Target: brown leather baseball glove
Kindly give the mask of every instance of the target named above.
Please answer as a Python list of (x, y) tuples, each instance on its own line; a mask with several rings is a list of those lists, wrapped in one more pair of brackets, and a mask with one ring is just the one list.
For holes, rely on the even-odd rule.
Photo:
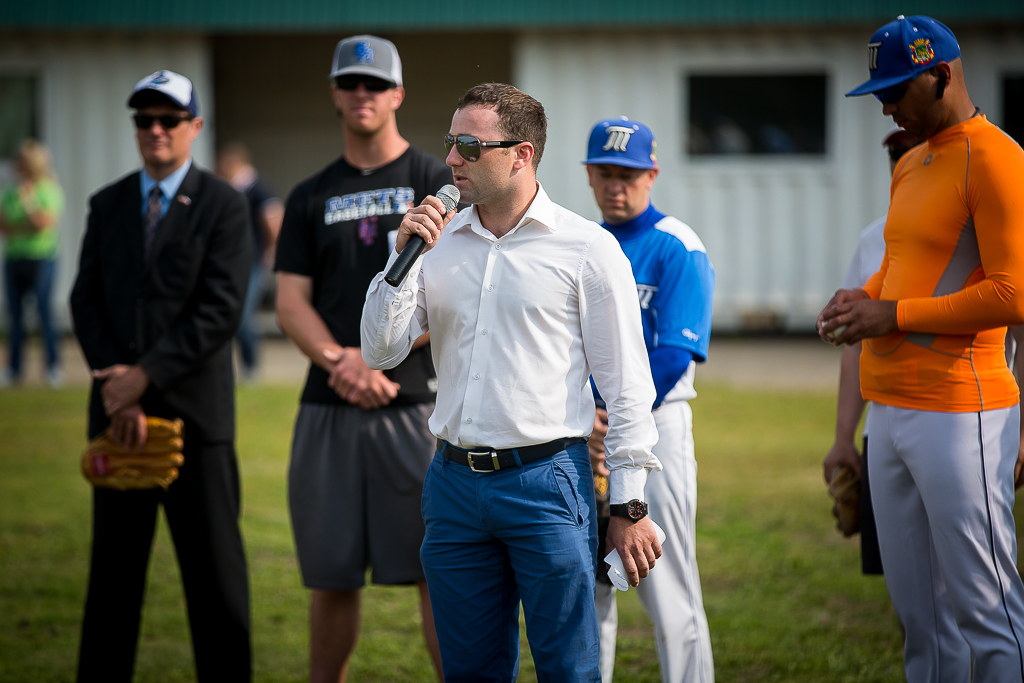
[(111, 439), (109, 429), (91, 441), (81, 458), (81, 466), (84, 477), (94, 486), (119, 490), (146, 489), (160, 487), (166, 490), (179, 476), (179, 469), (183, 463), (183, 423), (181, 419), (169, 420), (147, 416), (147, 441), (140, 450), (128, 451)]
[(860, 515), (861, 479), (852, 469), (845, 465), (837, 465), (834, 470), (827, 490), (834, 501), (832, 513), (837, 519), (836, 527), (846, 538), (860, 532)]

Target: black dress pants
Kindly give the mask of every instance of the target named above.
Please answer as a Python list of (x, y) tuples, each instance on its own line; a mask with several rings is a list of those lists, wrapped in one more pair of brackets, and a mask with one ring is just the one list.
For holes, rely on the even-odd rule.
[(185, 461), (178, 478), (165, 493), (162, 489), (122, 492), (109, 489), (94, 488), (92, 558), (79, 655), (78, 682), (130, 683), (133, 675), (148, 563), (160, 504), (165, 509), (183, 581), (198, 681), (203, 682), (251, 681), (251, 648), (249, 594), (247, 568), (239, 525), (240, 491), (237, 462), (233, 443), (190, 444), (186, 438)]

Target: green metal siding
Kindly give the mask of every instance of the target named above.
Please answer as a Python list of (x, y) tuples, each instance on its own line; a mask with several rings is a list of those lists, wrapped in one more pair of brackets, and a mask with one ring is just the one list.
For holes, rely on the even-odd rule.
[(547, 0), (519, 0), (515, 2), (496, 2), (492, 0), (369, 0), (176, 0), (169, 2), (126, 0), (0, 0), (0, 28), (241, 31), (325, 31), (356, 28), (410, 31), (462, 30), (476, 27), (494, 29), (536, 29), (682, 27), (694, 26), (878, 24), (901, 14), (925, 13), (953, 24), (1024, 21), (1024, 0), (988, 0), (984, 3), (960, 0), (862, 0), (648, 0), (644, 2), (624, 2), (620, 0), (561, 1)]

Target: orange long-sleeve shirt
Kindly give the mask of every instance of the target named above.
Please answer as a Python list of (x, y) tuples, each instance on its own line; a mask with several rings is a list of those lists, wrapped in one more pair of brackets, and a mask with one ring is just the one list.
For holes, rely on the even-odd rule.
[(969, 412), (1013, 406), (1019, 401), (1017, 386), (1004, 358), (1005, 326), (1024, 323), (1024, 150), (981, 114), (945, 130), (906, 154), (897, 167), (891, 184), (891, 201), (885, 228), (886, 251), (880, 270), (863, 287), (873, 299), (896, 300), (899, 331), (884, 337), (864, 340), (861, 358), (861, 388), (865, 399), (899, 407), (944, 412)]

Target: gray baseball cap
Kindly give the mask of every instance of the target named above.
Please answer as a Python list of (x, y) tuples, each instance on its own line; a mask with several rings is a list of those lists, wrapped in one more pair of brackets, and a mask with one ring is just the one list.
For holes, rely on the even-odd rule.
[(329, 78), (333, 79), (339, 76), (353, 74), (365, 75), (379, 78), (399, 86), (403, 86), (401, 61), (397, 49), (391, 41), (371, 35), (359, 35), (343, 39), (336, 46), (332, 63), (332, 68)]

